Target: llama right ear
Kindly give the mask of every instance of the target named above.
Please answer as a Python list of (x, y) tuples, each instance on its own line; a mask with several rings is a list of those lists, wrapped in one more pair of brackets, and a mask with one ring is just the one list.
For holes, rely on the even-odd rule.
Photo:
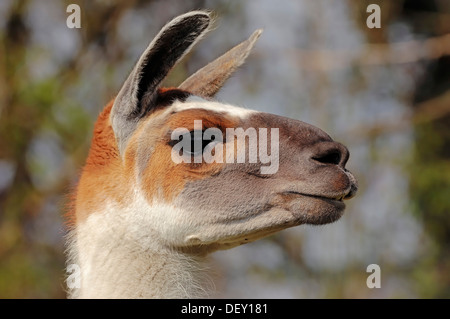
[(224, 54), (199, 70), (183, 82), (179, 87), (181, 89), (202, 97), (213, 97), (220, 89), (228, 78), (235, 72), (238, 67), (242, 65), (250, 53), (255, 43), (262, 33), (262, 29), (258, 29), (246, 40), (228, 51)]
[(155, 102), (159, 86), (173, 67), (192, 47), (208, 30), (211, 20), (209, 13), (204, 11), (193, 11), (177, 17), (163, 27), (163, 28), (149, 45), (140, 58), (119, 92), (114, 102), (111, 112), (110, 119), (120, 153), (123, 154), (128, 140), (133, 133), (140, 119), (155, 107)]

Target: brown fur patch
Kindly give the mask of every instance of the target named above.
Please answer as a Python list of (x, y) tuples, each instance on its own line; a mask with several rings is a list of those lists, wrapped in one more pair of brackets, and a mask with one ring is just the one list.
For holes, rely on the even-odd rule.
[(117, 147), (115, 137), (109, 119), (113, 101), (110, 101), (99, 116), (95, 124), (91, 147), (76, 190), (74, 195), (70, 197), (75, 198), (74, 208), (69, 211), (66, 217), (69, 224), (77, 224), (83, 221), (92, 212), (99, 211), (104, 207), (105, 199), (115, 199), (118, 203), (123, 202), (130, 190), (129, 180), (126, 175), (127, 169), (122, 165)]

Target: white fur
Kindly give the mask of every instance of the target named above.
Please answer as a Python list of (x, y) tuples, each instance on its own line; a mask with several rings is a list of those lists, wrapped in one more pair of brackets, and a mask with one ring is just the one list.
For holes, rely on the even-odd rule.
[(170, 106), (171, 111), (179, 112), (185, 110), (198, 108), (216, 112), (223, 112), (230, 115), (238, 117), (242, 119), (246, 119), (250, 115), (258, 111), (256, 111), (233, 105), (212, 101), (209, 101), (197, 96), (191, 96), (184, 102), (176, 101)]
[[(213, 285), (206, 275), (204, 258), (193, 254), (188, 254), (174, 250), (165, 242), (164, 238), (177, 235), (183, 240), (181, 233), (189, 232), (189, 224), (177, 222), (180, 215), (168, 205), (149, 205), (140, 192), (136, 191), (132, 204), (125, 207), (109, 200), (101, 212), (94, 212), (70, 234), (69, 247), (69, 259), (68, 264), (77, 264), (81, 270), (81, 288), (74, 288), (69, 291), (69, 297), (74, 298), (186, 298), (205, 297)], [(186, 225), (186, 229), (181, 229), (179, 234), (175, 234), (175, 225), (170, 225), (170, 221), (178, 225)]]

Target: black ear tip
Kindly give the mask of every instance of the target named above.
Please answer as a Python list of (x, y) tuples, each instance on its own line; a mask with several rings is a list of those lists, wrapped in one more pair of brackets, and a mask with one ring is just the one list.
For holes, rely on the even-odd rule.
[(185, 20), (186, 24), (190, 24), (194, 25), (203, 30), (207, 28), (211, 22), (211, 14), (207, 11), (194, 11), (187, 13), (183, 16), (180, 17), (184, 20)]
[(192, 11), (188, 13), (187, 13), (178, 17), (182, 21), (181, 24), (185, 24), (190, 25), (194, 27), (195, 26), (200, 29), (203, 30), (209, 27), (210, 24), (212, 20), (211, 12), (207, 11)]
[(199, 14), (195, 16), (195, 18), (198, 24), (206, 29), (209, 25), (211, 21), (211, 19), (209, 15), (201, 14)]
[(204, 10), (195, 10), (197, 11), (192, 11), (185, 14), (183, 15), (188, 16), (193, 16), (205, 21), (210, 21), (211, 19), (212, 13), (213, 15), (212, 11)]
[(201, 34), (205, 33), (209, 29), (212, 19), (210, 13), (206, 11), (192, 11), (177, 17), (168, 24), (166, 30), (168, 34), (177, 35), (175, 39), (181, 39), (184, 41), (174, 41), (178, 43), (171, 41), (172, 45), (175, 45), (186, 42), (195, 42)]

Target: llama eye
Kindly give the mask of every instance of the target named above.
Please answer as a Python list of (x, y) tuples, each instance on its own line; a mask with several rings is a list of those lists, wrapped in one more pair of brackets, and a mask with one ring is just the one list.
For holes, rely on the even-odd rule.
[(215, 140), (215, 136), (212, 136), (210, 140), (206, 139), (204, 139), (204, 131), (192, 131), (188, 134), (184, 134), (190, 136), (182, 136), (183, 140), (185, 138), (189, 138), (190, 140), (190, 149), (186, 149), (186, 153), (190, 155), (195, 156), (202, 154), (203, 154), (205, 147), (209, 144)]

